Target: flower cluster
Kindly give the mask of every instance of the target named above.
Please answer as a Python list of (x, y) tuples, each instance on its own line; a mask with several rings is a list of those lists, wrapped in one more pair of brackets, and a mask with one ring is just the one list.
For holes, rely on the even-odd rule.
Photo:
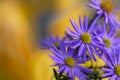
[[(79, 26), (74, 20), (70, 19), (70, 22), (74, 29), (74, 30), (69, 29), (71, 28), (66, 27), (66, 35), (62, 40), (58, 37), (54, 38), (52, 35), (46, 38), (47, 39), (41, 42), (41, 47), (47, 49), (51, 50), (54, 53), (49, 55), (50, 57), (55, 63), (55, 64), (51, 66), (58, 66), (59, 69), (57, 70), (58, 72), (68, 76), (70, 78), (67, 80), (75, 80), (76, 76), (79, 80), (91, 80), (90, 77), (90, 76), (93, 72), (93, 70), (82, 66), (80, 65), (85, 63), (88, 61), (94, 59), (92, 60), (96, 61), (96, 55), (106, 63), (106, 66), (101, 69), (105, 72), (102, 77), (102, 78), (109, 77), (110, 80), (120, 80), (120, 49), (119, 51), (120, 45), (120, 38), (116, 38), (117, 33), (117, 29), (118, 31), (120, 27), (120, 24), (118, 20), (117, 21), (117, 17), (114, 13), (118, 10), (116, 10), (111, 2), (107, 0), (88, 0), (94, 4), (87, 4), (87, 6), (92, 8), (96, 10), (96, 15), (94, 19), (91, 22), (85, 15), (82, 21), (81, 16), (79, 16)], [(97, 21), (104, 17), (104, 21), (100, 22)], [(57, 80), (63, 80), (61, 78)]]

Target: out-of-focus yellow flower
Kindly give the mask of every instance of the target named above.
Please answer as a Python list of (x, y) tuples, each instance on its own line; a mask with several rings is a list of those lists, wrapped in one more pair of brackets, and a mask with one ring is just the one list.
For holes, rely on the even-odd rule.
[(48, 50), (47, 52), (45, 51), (37, 50), (37, 52), (36, 53), (36, 48), (34, 44), (33, 43), (34, 40), (33, 40), (31, 35), (29, 23), (27, 21), (24, 15), (22, 14), (24, 14), (19, 6), (14, 3), (10, 2), (5, 2), (0, 5), (0, 41), (0, 80), (53, 80), (53, 72), (51, 67), (49, 66), (52, 65), (52, 61), (50, 59), (48, 55)]
[(32, 68), (32, 70), (33, 72), (32, 71), (34, 78), (34, 80), (54, 80), (53, 67), (51, 66), (53, 63), (53, 62), (50, 58), (48, 54), (52, 53), (51, 52), (42, 50), (38, 50), (38, 51), (34, 53), (37, 55), (33, 55), (34, 57), (32, 59), (32, 66), (31, 64)]
[(18, 5), (15, 4), (10, 2), (0, 3), (0, 80), (28, 80), (32, 79), (33, 80), (31, 75), (30, 72), (29, 68), (28, 63), (29, 62), (31, 58), (31, 54), (32, 54), (34, 48), (32, 44), (32, 40), (30, 34), (31, 34), (29, 30), (29, 25), (22, 12)]

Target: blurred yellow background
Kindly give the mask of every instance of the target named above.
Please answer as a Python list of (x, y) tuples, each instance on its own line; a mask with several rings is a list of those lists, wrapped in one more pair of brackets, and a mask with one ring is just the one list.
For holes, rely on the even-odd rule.
[[(49, 34), (53, 34), (55, 36), (60, 35), (58, 36), (62, 37), (65, 35), (65, 27), (68, 26), (72, 27), (69, 22), (69, 18), (75, 19), (78, 24), (78, 17), (79, 15), (83, 16), (86, 15), (89, 17), (94, 15), (94, 11), (86, 7), (85, 7), (88, 2), (87, 0), (66, 0), (68, 1), (62, 0), (1, 0), (0, 3), (0, 80), (54, 80), (53, 75), (52, 67), (49, 66), (54, 63), (52, 61), (49, 57), (48, 54), (52, 52), (39, 49), (39, 45), (40, 39), (44, 37)], [(94, 66), (100, 66), (104, 65), (102, 61), (98, 59), (98, 61), (102, 62), (100, 64), (94, 63)], [(85, 66), (86, 66), (90, 65), (89, 64), (88, 62)]]

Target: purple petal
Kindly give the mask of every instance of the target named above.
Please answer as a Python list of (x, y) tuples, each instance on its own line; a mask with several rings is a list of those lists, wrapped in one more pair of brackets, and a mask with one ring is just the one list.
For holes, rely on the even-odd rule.
[(99, 10), (100, 8), (101, 7), (90, 4), (87, 4), (88, 7), (93, 8)]
[[(115, 73), (110, 79), (111, 80), (116, 80), (117, 76)], [(119, 78), (118, 80), (120, 80)]]
[(120, 64), (120, 52), (118, 55), (118, 64)]
[(114, 72), (114, 70), (112, 69), (106, 68), (102, 68), (103, 71), (108, 72)]
[(108, 23), (108, 17), (107, 13), (104, 13), (105, 17), (104, 16), (105, 22), (107, 25)]
[(86, 60), (83, 59), (85, 58), (78, 60), (77, 59), (77, 63), (84, 63), (90, 60), (90, 58), (86, 58)]
[(98, 15), (90, 25), (89, 30), (89, 32), (91, 32), (95, 26), (97, 21), (102, 15)]
[(88, 0), (91, 2), (95, 4), (95, 5), (99, 5), (99, 1), (97, 0), (98, 1), (94, 0)]
[(81, 30), (84, 31), (83, 25), (82, 22), (81, 16), (79, 16), (79, 22)]
[[(81, 72), (78, 68), (74, 68), (75, 75), (79, 78), (79, 80), (86, 80), (86, 78), (88, 78), (89, 77), (84, 74), (84, 73)], [(87, 77), (85, 78), (85, 77)]]
[(79, 38), (78, 34), (73, 31), (67, 27), (66, 26), (67, 30), (66, 34), (67, 32), (67, 34), (76, 38)]
[(113, 44), (117, 44), (117, 46), (120, 42), (120, 38), (118, 38), (114, 40), (113, 43)]
[(120, 80), (120, 77), (117, 77), (116, 80)]
[(102, 38), (100, 42), (96, 41), (95, 40), (96, 44), (103, 46), (104, 48), (106, 46), (105, 42), (104, 44)]
[(84, 31), (87, 31), (88, 25), (88, 19), (85, 15), (84, 22)]
[(90, 57), (93, 58), (94, 61), (96, 61), (96, 59), (93, 53), (91, 48), (87, 45), (87, 47)]
[(114, 69), (114, 68), (107, 60), (103, 59), (104, 61), (107, 65), (108, 66), (112, 69)]
[(116, 30), (110, 30), (108, 34), (109, 39), (110, 38), (114, 38), (116, 36), (117, 32)]
[(91, 74), (93, 72), (89, 69), (78, 65), (77, 67), (82, 71), (86, 73)]
[(64, 64), (63, 60), (60, 59), (60, 58), (50, 55), (49, 55), (52, 59), (53, 61), (60, 64)]
[(80, 73), (78, 71), (74, 71), (76, 76), (77, 76), (79, 80), (80, 80), (84, 79), (82, 78)]
[(90, 46), (94, 52), (95, 52), (97, 56), (101, 58), (101, 56), (97, 50), (91, 45)]
[(80, 46), (81, 42), (80, 40), (79, 42), (73, 43), (72, 48), (75, 49)]
[(63, 53), (66, 53), (66, 45), (68, 45), (64, 42), (60, 41), (58, 42), (59, 46), (59, 49), (57, 50), (61, 49)]
[(103, 78), (110, 76), (114, 74), (113, 72), (110, 72), (105, 74), (104, 73)]
[(66, 66), (64, 65), (57, 70), (60, 72), (64, 71)]
[(100, 14), (98, 15), (103, 14), (103, 10), (99, 10), (98, 12), (97, 10), (97, 14)]
[(105, 52), (106, 52), (105, 48), (104, 47), (97, 44), (92, 41), (92, 46), (93, 46), (102, 50)]
[(103, 24), (103, 31), (105, 35), (107, 35), (106, 24)]
[(67, 54), (68, 52), (71, 57), (74, 56), (75, 50), (71, 48), (68, 48), (67, 52)]
[(82, 54), (82, 52), (84, 48), (84, 43), (81, 43), (81, 46), (79, 47), (78, 54), (80, 57)]
[(50, 35), (50, 40), (55, 40), (55, 39), (53, 35)]
[(76, 79), (75, 78), (75, 75), (73, 71), (71, 69), (68, 74), (71, 79), (72, 80)]
[(65, 66), (64, 73), (68, 73), (69, 71), (69, 67), (67, 66)]
[(79, 32), (79, 30), (78, 26), (75, 21), (74, 22), (71, 18), (70, 21), (70, 22), (75, 30), (75, 31)]
[(84, 60), (87, 61), (87, 57), (86, 59), (87, 55), (86, 57), (87, 53), (87, 49), (86, 44), (83, 51), (84, 54), (83, 55)]
[(54, 47), (55, 48), (50, 48), (51, 51), (58, 57), (62, 59), (64, 59), (65, 56), (62, 54)]
[(69, 41), (65, 41), (65, 43), (69, 44), (78, 42), (80, 40), (67, 40)]

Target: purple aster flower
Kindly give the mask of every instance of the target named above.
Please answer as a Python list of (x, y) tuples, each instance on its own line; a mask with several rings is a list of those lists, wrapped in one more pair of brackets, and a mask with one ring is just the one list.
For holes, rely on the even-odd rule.
[[(101, 36), (98, 37), (98, 39), (101, 43), (105, 44), (104, 48), (105, 48), (107, 52), (108, 50), (108, 52), (112, 50), (112, 49), (116, 49), (116, 48), (120, 47), (120, 38), (115, 38), (115, 37), (117, 33), (117, 31), (115, 30), (110, 30), (109, 33), (106, 29), (106, 25), (104, 23), (103, 27), (102, 24), (98, 24), (99, 29), (101, 33), (100, 32)], [(100, 30), (100, 28), (101, 28), (101, 29)]]
[(97, 14), (99, 15), (103, 15), (104, 17), (105, 23), (110, 24), (110, 26), (112, 29), (116, 29), (120, 28), (120, 24), (118, 20), (117, 20), (118, 18), (119, 17), (114, 14), (118, 11), (118, 10), (114, 8), (113, 4), (111, 4), (113, 3), (109, 1), (111, 0), (88, 0), (94, 4), (88, 4), (88, 6), (97, 10)]
[(109, 77), (110, 79), (111, 80), (120, 80), (120, 50), (116, 51), (118, 50), (113, 50), (111, 54), (110, 52), (110, 57), (111, 59), (109, 61), (104, 59), (105, 62), (107, 66), (106, 68), (102, 68), (102, 70), (106, 73), (102, 76), (105, 78), (105, 77)]
[(97, 47), (98, 48), (102, 50), (104, 50), (103, 46), (102, 48), (103, 44), (102, 44), (97, 40), (97, 36), (100, 34), (93, 34), (95, 33), (94, 31), (96, 30), (93, 30), (95, 26), (96, 22), (99, 17), (96, 17), (93, 22), (89, 25), (88, 26), (89, 22), (89, 21), (87, 17), (84, 18), (84, 24), (82, 24), (82, 21), (80, 16), (79, 19), (80, 26), (79, 26), (74, 22), (76, 21), (70, 20), (70, 21), (75, 31), (70, 30), (72, 29), (67, 28), (67, 34), (73, 37), (75, 39), (71, 40), (69, 40), (65, 42), (71, 46), (71, 47), (75, 49), (78, 48), (78, 54), (80, 57), (84, 57), (85, 60), (86, 58), (86, 56), (89, 52), (89, 56), (96, 61), (96, 59), (93, 53), (93, 52), (96, 53), (97, 56), (100, 57), (101, 57), (100, 53), (97, 51)]
[(68, 37), (64, 37), (61, 41), (59, 37), (56, 37), (56, 39), (53, 35), (49, 35), (51, 36), (45, 38), (45, 39), (40, 42), (40, 47), (44, 49), (49, 49), (55, 47), (59, 48), (60, 45), (64, 45), (65, 47), (65, 43), (64, 42), (67, 38)]
[[(103, 23), (99, 23), (95, 25), (97, 27), (94, 28), (96, 36), (98, 34), (104, 34), (103, 33), (103, 29), (101, 24)], [(101, 36), (102, 35), (100, 35), (100, 36)]]
[[(61, 67), (57, 70), (60, 72), (63, 72), (68, 75), (71, 79), (69, 80), (74, 80), (75, 76), (78, 78), (80, 79), (78, 80), (87, 80), (88, 76), (86, 75), (85, 74), (85, 73), (88, 74), (92, 73), (92, 71), (84, 67), (80, 66), (81, 63), (85, 63), (86, 61), (81, 58), (80, 57), (76, 55), (75, 50), (74, 50), (70, 48), (60, 47), (60, 50), (58, 50), (58, 49), (54, 47), (54, 48), (51, 49), (51, 50), (54, 54), (55, 55), (50, 55), (50, 56), (55, 63), (53, 66), (57, 66)], [(89, 60), (89, 58), (86, 59)]]

